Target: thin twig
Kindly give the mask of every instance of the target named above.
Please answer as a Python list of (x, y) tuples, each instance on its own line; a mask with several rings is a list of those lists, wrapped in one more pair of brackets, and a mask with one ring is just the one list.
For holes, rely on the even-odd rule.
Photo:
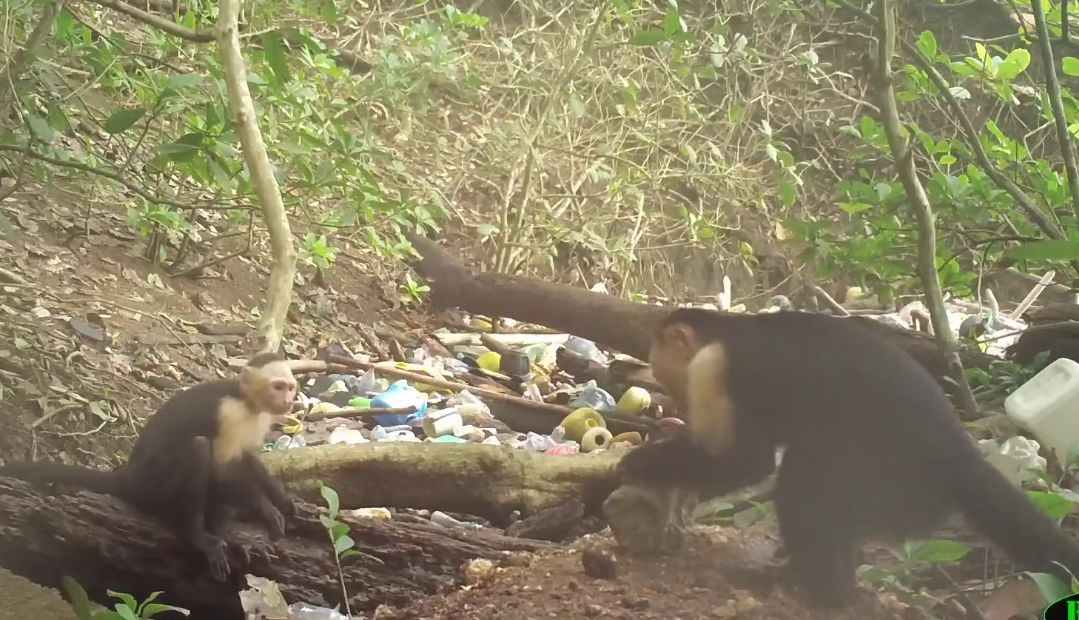
[[(1032, 9), (1038, 36), (1038, 47), (1041, 53), (1047, 93), (1056, 129), (1058, 142), (1062, 152), (1074, 212), (1079, 219), (1079, 172), (1077, 168), (1074, 148), (1063, 106), (1059, 81), (1056, 74), (1056, 65), (1053, 54), (1050, 36), (1043, 6), (1039, 0), (1031, 2)], [(1063, 24), (1066, 34), (1066, 12)]]

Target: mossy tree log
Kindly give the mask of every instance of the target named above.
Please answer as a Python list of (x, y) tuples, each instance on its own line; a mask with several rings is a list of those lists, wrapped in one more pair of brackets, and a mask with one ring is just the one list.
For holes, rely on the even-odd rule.
[[(320, 482), (337, 489), (343, 509), (365, 506), (421, 507), (472, 513), (503, 523), (515, 508), (527, 515), (565, 502), (583, 501), (596, 510), (615, 485), (612, 455), (556, 457), (496, 446), (423, 444), (412, 443), (313, 447), (263, 455), (269, 468), (302, 498), (321, 503)], [(116, 498), (68, 489), (45, 490), (11, 478), (0, 478), (0, 565), (39, 584), (59, 589), (62, 576), (71, 575), (98, 601), (107, 602), (105, 589), (129, 593), (140, 599), (155, 591), (164, 591), (160, 601), (191, 609), (195, 618), (242, 619), (238, 594), (243, 582), (221, 583), (211, 581), (201, 559), (172, 535)], [(344, 561), (344, 579), (353, 611), (371, 611), (380, 604), (403, 605), (457, 579), (461, 564), (474, 558), (500, 559), (509, 551), (535, 551), (546, 543), (503, 535), (495, 530), (470, 531), (450, 529), (426, 522), (391, 522), (343, 517), (363, 554)], [(245, 572), (276, 581), (287, 599), (334, 607), (342, 598), (330, 542), (314, 504), (301, 502), (300, 514), (274, 548), (275, 558), (253, 556)], [(237, 524), (230, 538), (253, 548), (266, 544), (263, 531), (254, 525)]]
[(583, 501), (588, 511), (598, 511), (605, 498), (618, 485), (615, 470), (618, 456), (610, 453), (574, 456), (554, 456), (501, 446), (468, 444), (408, 443), (371, 443), (351, 446), (328, 446), (269, 453), (262, 458), (266, 465), (292, 492), (309, 501), (319, 501), (320, 483), (333, 488), (339, 495), (342, 507), (350, 508), (370, 506), (435, 509), (481, 516), (500, 526), (507, 525), (511, 513), (517, 509), (524, 517), (575, 499)]
[[(409, 233), (409, 239), (422, 258), (413, 266), (431, 287), (431, 302), (438, 307), (455, 307), (471, 312), (535, 323), (576, 335), (642, 360), (646, 361), (652, 332), (670, 309), (666, 307), (635, 302), (562, 284), (548, 282), (530, 277), (497, 273), (473, 273), (456, 257), (430, 239)], [(943, 378), (948, 371), (931, 336), (893, 326), (862, 316), (846, 318), (880, 335), (906, 351), (950, 389), (950, 382)], [(986, 368), (994, 358), (978, 350), (963, 349), (961, 356), (965, 368)]]

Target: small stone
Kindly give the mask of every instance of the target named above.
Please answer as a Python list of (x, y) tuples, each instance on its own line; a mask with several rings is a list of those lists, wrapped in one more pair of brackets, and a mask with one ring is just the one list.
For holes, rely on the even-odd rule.
[(582, 552), (582, 564), (585, 574), (596, 579), (613, 579), (617, 578), (617, 565), (614, 556), (605, 551), (589, 549)]
[(605, 611), (603, 607), (597, 604), (590, 604), (585, 607), (584, 612), (586, 617), (597, 617), (603, 614)]
[(621, 601), (622, 606), (635, 611), (642, 611), (648, 609), (651, 604), (650, 600), (644, 597), (634, 596), (625, 596)]

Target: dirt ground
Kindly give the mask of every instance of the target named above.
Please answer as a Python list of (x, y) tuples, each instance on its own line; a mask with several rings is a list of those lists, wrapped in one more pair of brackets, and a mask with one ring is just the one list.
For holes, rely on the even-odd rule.
[[(597, 618), (689, 620), (731, 618), (753, 618), (818, 620), (927, 618), (889, 596), (863, 591), (854, 605), (844, 611), (808, 611), (791, 589), (781, 586), (776, 566), (770, 559), (775, 546), (769, 540), (730, 528), (698, 527), (683, 551), (656, 557), (636, 557), (620, 554), (612, 539), (606, 532), (582, 539), (568, 550), (534, 556), (517, 565), (486, 572), (477, 566), (465, 573), (475, 573), (474, 584), (445, 595), (428, 598), (406, 609), (376, 614), (376, 618), (419, 620), (451, 619), (455, 620), (559, 618)], [(613, 559), (614, 578), (595, 577), (597, 569), (585, 570), (583, 557)], [(602, 567), (611, 565), (593, 560)]]

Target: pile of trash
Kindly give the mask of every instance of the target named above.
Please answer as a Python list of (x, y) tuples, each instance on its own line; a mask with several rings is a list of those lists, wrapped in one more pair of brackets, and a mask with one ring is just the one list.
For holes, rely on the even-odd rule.
[[(518, 351), (505, 346), (502, 353), (469, 344), (455, 346), (455, 357), (430, 356), (422, 348), (411, 351), (403, 361), (373, 363), (334, 345), (343, 355), (369, 367), (360, 374), (332, 373), (312, 378), (299, 394), (300, 408), (267, 449), (283, 450), (318, 444), (360, 444), (370, 442), (404, 442), (473, 443), (499, 445), (557, 455), (592, 453), (639, 444), (644, 440), (640, 431), (612, 433), (605, 417), (612, 415), (650, 425), (661, 408), (654, 406), (651, 392), (638, 386), (625, 386), (616, 397), (591, 379), (577, 386), (575, 379), (557, 366), (559, 355), (569, 355), (603, 366), (611, 360), (593, 342), (572, 336), (550, 335), (549, 342), (534, 343)], [(517, 432), (493, 414), (486, 398), (494, 389), (505, 395), (499, 406), (528, 410), (533, 403), (549, 415), (562, 406), (566, 415), (552, 421), (549, 432)], [(669, 419), (659, 425), (677, 425), (680, 421)]]

